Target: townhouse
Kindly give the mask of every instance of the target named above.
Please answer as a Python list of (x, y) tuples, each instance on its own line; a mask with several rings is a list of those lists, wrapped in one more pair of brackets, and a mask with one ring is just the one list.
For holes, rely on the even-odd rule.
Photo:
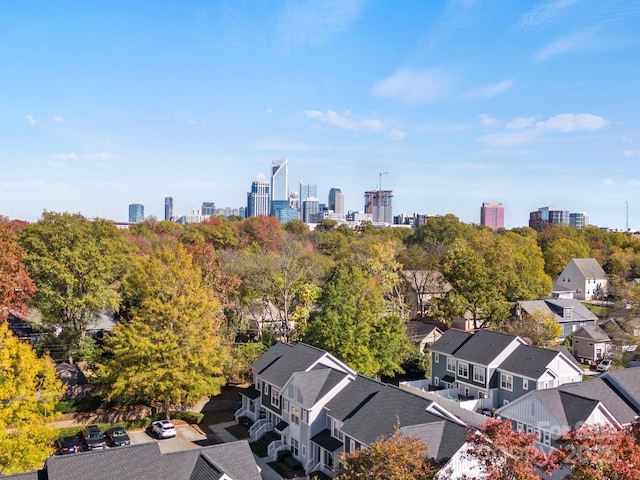
[(253, 372), (253, 384), (242, 392), (242, 406), (236, 413), (236, 419), (243, 421), (245, 417), (251, 421), (250, 434), (253, 439), (261, 438), (266, 432), (274, 432), (280, 438), (269, 443), (268, 455), (275, 460), (278, 450), (288, 449), (302, 465), (306, 472), (321, 471), (333, 477), (340, 468), (340, 455), (364, 448), (382, 436), (392, 435), (398, 428), (404, 434), (417, 436), (425, 442), (432, 457), (446, 466), (447, 478), (457, 478), (474, 468), (464, 456), (467, 427), (458, 419), (432, 401), (358, 374), (327, 352), (302, 343), (294, 345), (278, 343), (252, 364)]

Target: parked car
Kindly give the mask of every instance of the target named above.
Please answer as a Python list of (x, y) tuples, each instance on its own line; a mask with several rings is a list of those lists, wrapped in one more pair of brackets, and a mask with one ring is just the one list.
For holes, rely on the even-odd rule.
[(110, 446), (123, 446), (130, 445), (130, 439), (128, 435), (125, 430), (121, 427), (112, 427), (107, 431), (105, 435)]
[(106, 440), (104, 436), (97, 425), (88, 425), (81, 433), (83, 441), (87, 450), (105, 449), (106, 445)]
[(57, 441), (57, 447), (59, 454), (73, 454), (81, 451), (82, 449), (79, 439), (75, 436), (67, 436)]
[(610, 359), (604, 359), (597, 365), (596, 369), (601, 372), (607, 371), (610, 368), (612, 364), (612, 360)]
[(159, 438), (165, 438), (176, 437), (177, 433), (176, 429), (172, 422), (168, 420), (160, 420), (152, 423), (152, 432)]

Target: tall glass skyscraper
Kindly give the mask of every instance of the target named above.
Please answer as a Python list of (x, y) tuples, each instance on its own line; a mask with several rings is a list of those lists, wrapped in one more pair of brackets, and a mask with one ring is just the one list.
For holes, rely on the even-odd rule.
[(285, 158), (281, 160), (276, 160), (272, 161), (271, 170), (271, 200), (289, 200), (288, 173), (288, 162)]
[(129, 204), (129, 223), (138, 223), (144, 221), (144, 206), (141, 204)]
[(335, 213), (344, 216), (344, 196), (339, 188), (331, 188), (329, 192), (328, 201), (328, 209), (333, 211)]
[(164, 219), (167, 220), (172, 220), (174, 215), (174, 200), (173, 196), (166, 196), (165, 198), (165, 202)]
[(303, 182), (301, 180), (299, 188), (299, 201), (302, 202), (306, 199), (312, 197), (317, 198), (317, 185), (309, 183)]
[(251, 185), (251, 190), (247, 195), (247, 217), (258, 216), (263, 215), (268, 216), (270, 213), (270, 186), (268, 181), (263, 174), (259, 174)]

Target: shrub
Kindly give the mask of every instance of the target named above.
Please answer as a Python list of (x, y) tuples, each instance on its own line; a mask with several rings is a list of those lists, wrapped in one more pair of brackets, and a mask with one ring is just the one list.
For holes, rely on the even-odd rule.
[(300, 462), (294, 458), (291, 455), (284, 458), (284, 462), (290, 469), (294, 470), (298, 470), (302, 469), (302, 466)]
[(285, 459), (292, 457), (292, 453), (288, 450), (281, 450), (277, 452), (277, 460), (280, 462), (285, 462)]
[(176, 419), (184, 420), (188, 423), (195, 424), (200, 424), (204, 417), (204, 414), (199, 412), (185, 411), (176, 411), (170, 413), (171, 418)]

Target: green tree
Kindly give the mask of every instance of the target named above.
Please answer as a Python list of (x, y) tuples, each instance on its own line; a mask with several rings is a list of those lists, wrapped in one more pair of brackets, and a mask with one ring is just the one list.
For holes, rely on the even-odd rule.
[(56, 378), (54, 365), (48, 357), (38, 358), (31, 346), (20, 342), (10, 331), (5, 321), (0, 326), (0, 475), (22, 472), (41, 468), (47, 456), (54, 452), (52, 447), (56, 432), (51, 423), (54, 418), (55, 407), (63, 391), (62, 384)]
[(348, 454), (342, 454), (341, 459), (342, 468), (336, 479), (341, 480), (377, 480), (382, 479), (405, 480), (426, 480), (434, 478), (439, 469), (437, 463), (429, 457), (428, 447), (416, 437), (404, 436), (397, 432), (388, 438), (382, 437), (374, 442), (370, 447), (357, 450)]
[(71, 357), (81, 349), (87, 326), (99, 312), (115, 311), (121, 302), (117, 289), (117, 283), (126, 265), (126, 253), (131, 249), (119, 230), (113, 222), (101, 219), (89, 220), (78, 214), (45, 212), (38, 222), (29, 225), (20, 233), (19, 242), (27, 250), (26, 267), (36, 284), (37, 290), (32, 299), (32, 304), (39, 309), (45, 322), (62, 328), (61, 338), (65, 354)]
[(0, 322), (7, 318), (8, 313), (12, 313), (23, 318), (27, 315), (27, 303), (35, 291), (35, 286), (24, 266), (25, 251), (18, 243), (13, 224), (7, 218), (0, 216), (0, 262)]
[(559, 238), (550, 242), (547, 246), (544, 252), (545, 266), (545, 271), (553, 278), (557, 277), (567, 265), (572, 258), (588, 258), (590, 255), (590, 250), (588, 245), (584, 239)]
[(171, 404), (190, 404), (205, 396), (217, 395), (224, 384), (223, 367), (228, 353), (221, 341), (220, 333), (221, 315), (219, 302), (213, 297), (211, 290), (203, 286), (200, 270), (193, 263), (191, 257), (179, 243), (155, 248), (149, 257), (141, 257), (123, 283), (124, 295), (129, 298), (128, 310), (114, 330), (114, 335), (106, 340), (106, 347), (110, 355), (97, 366), (96, 374), (104, 386), (107, 399), (124, 403), (145, 402), (160, 402), (167, 419)]
[(383, 292), (374, 279), (362, 267), (351, 264), (340, 264), (333, 268), (329, 278), (323, 287), (319, 302), (320, 311), (311, 314), (303, 336), (304, 341), (328, 351), (344, 361), (357, 371), (367, 376), (390, 375), (402, 371), (401, 364), (411, 355), (411, 344), (406, 334), (404, 321), (394, 315), (385, 315), (385, 306)]
[(435, 244), (451, 245), (458, 238), (467, 239), (472, 233), (473, 227), (463, 223), (453, 214), (449, 214), (442, 216), (437, 216), (429, 217), (425, 223), (417, 227), (412, 236), (407, 239), (408, 243), (422, 245), (427, 248)]
[(509, 334), (517, 335), (528, 341), (529, 344), (541, 347), (547, 347), (556, 345), (563, 332), (562, 326), (556, 321), (553, 314), (542, 311), (535, 311), (530, 314), (525, 315), (521, 318), (509, 324), (506, 330)]

